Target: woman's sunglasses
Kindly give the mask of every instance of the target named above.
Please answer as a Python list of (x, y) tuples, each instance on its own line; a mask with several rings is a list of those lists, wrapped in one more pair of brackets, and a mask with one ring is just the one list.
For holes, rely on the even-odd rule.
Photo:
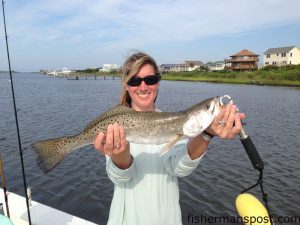
[(146, 82), (145, 83), (145, 84), (150, 85), (154, 85), (158, 83), (161, 79), (161, 76), (158, 74), (154, 74), (156, 75), (149, 75), (143, 78), (136, 76), (131, 77), (128, 81), (127, 84), (130, 86), (136, 87), (141, 85), (142, 81)]

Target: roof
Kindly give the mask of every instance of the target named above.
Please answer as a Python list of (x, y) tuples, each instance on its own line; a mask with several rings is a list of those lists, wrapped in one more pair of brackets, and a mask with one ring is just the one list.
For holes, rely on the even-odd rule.
[(163, 64), (159, 67), (174, 67), (178, 64)]
[(271, 54), (282, 53), (286, 53), (290, 51), (297, 46), (289, 46), (287, 47), (271, 48), (270, 48), (265, 52), (262, 54)]
[(246, 49), (245, 49), (229, 57), (242, 56), (260, 56)]
[(189, 65), (194, 64), (194, 66), (205, 66), (205, 64), (201, 61), (184, 61), (184, 64)]
[(163, 64), (159, 67), (182, 67), (186, 65), (183, 64)]

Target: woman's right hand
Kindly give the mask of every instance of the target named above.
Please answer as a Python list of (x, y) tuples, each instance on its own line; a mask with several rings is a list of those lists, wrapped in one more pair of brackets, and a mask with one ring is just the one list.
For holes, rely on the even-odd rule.
[(127, 141), (126, 140), (126, 136), (124, 127), (116, 123), (112, 124), (114, 125), (109, 125), (107, 129), (106, 134), (102, 132), (97, 135), (94, 141), (94, 146), (97, 151), (101, 153), (109, 156), (116, 165), (117, 166), (122, 169), (125, 169), (131, 166), (132, 161), (129, 149), (129, 145)]

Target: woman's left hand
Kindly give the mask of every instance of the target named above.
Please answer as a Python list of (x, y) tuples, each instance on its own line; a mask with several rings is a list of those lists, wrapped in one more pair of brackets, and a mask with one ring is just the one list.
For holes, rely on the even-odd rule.
[(245, 118), (245, 116), (243, 113), (239, 113), (236, 105), (234, 105), (231, 101), (225, 108), (221, 109), (220, 113), (217, 115), (212, 123), (206, 130), (208, 132), (223, 139), (230, 139), (234, 138), (235, 135), (239, 134), (242, 128), (242, 124), (241, 120)]

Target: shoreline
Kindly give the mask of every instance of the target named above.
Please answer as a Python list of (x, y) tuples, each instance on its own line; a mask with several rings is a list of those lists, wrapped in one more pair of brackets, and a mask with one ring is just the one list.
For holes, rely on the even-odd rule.
[[(198, 73), (190, 72), (186, 73), (177, 72), (175, 73), (161, 74), (162, 80), (171, 81), (177, 81), (200, 82), (220, 83), (231, 84), (243, 84), (247, 85), (268, 86), (275, 86), (296, 87), (300, 87), (300, 81), (297, 77), (294, 79), (285, 79), (281, 77), (284, 72), (282, 73), (269, 76), (265, 73), (261, 74), (257, 74), (254, 72), (246, 73), (248, 74), (242, 73)], [(97, 79), (101, 78), (104, 80), (108, 78), (115, 79), (121, 79), (121, 74), (115, 74), (83, 73), (74, 73), (68, 76), (67, 75), (57, 76), (57, 78), (65, 78), (70, 80), (93, 79)], [(26, 73), (32, 73), (47, 76), (47, 75), (39, 73), (31, 72), (23, 72)], [(275, 79), (279, 77), (283, 79)], [(297, 72), (296, 77), (299, 76)], [(22, 71), (18, 73), (23, 73)]]
[(276, 68), (272, 68), (266, 67), (258, 70), (252, 71), (217, 71), (213, 72), (203, 71), (179, 72), (171, 72), (162, 74), (162, 79), (165, 80), (188, 81), (208, 82), (221, 83), (241, 84), (256, 85), (285, 86), (300, 87), (300, 65), (295, 66), (291, 66)]
[(261, 80), (246, 80), (248, 79), (242, 80), (236, 79), (232, 79), (224, 78), (226, 79), (218, 78), (210, 78), (212, 79), (206, 78), (198, 78), (178, 77), (166, 77), (162, 76), (162, 80), (171, 81), (179, 81), (198, 82), (208, 82), (212, 83), (237, 84), (253, 85), (262, 86), (277, 86), (296, 87), (300, 87), (300, 83), (298, 80), (297, 82), (286, 80), (285, 81), (279, 80), (265, 80), (267, 81)]

